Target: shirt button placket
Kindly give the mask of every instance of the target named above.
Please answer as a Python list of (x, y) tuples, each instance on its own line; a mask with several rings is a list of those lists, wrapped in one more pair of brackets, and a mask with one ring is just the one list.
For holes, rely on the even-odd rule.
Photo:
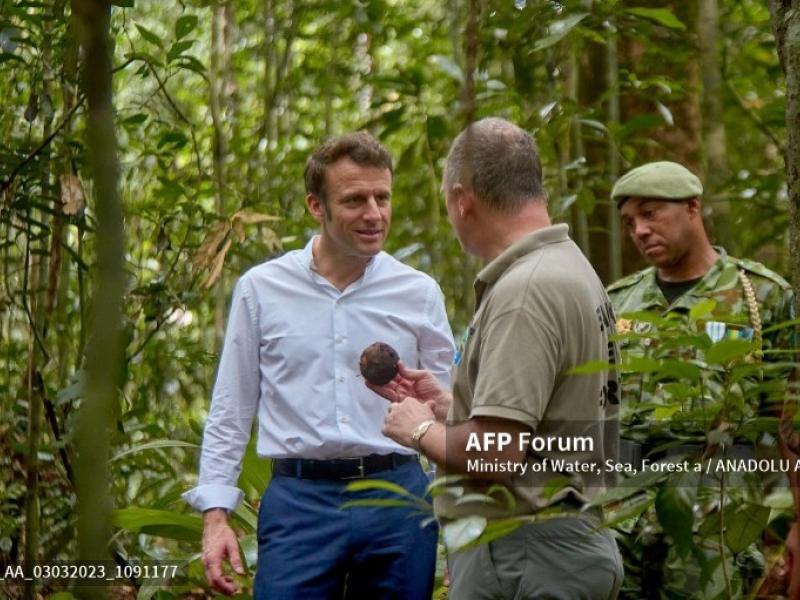
[(342, 408), (347, 405), (346, 393), (347, 393), (346, 379), (347, 367), (346, 363), (347, 349), (347, 343), (344, 308), (339, 298), (334, 305), (333, 318), (334, 346), (334, 374), (335, 380), (334, 384), (335, 394), (335, 410), (337, 414), (337, 421), (343, 424), (348, 422), (347, 415), (342, 413)]

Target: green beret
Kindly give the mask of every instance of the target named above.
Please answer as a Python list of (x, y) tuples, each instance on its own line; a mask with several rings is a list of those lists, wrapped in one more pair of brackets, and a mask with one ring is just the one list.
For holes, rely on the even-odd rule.
[(686, 168), (678, 163), (667, 161), (660, 161), (645, 164), (631, 170), (621, 177), (614, 186), (611, 194), (612, 200), (616, 201), (618, 208), (628, 199), (632, 197), (641, 198), (655, 198), (669, 200), (682, 200), (698, 197), (702, 194), (703, 188), (699, 178)]

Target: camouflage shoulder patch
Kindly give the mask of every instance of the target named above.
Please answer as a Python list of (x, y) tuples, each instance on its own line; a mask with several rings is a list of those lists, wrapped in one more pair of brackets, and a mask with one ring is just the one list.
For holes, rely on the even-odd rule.
[(622, 278), (607, 286), (606, 290), (608, 293), (627, 288), (639, 282), (645, 275), (654, 268), (652, 266)]
[(790, 284), (782, 277), (762, 264), (753, 260), (729, 257), (731, 258), (729, 259), (736, 263), (739, 267), (748, 272), (765, 278), (775, 283), (782, 289), (786, 290), (791, 288)]

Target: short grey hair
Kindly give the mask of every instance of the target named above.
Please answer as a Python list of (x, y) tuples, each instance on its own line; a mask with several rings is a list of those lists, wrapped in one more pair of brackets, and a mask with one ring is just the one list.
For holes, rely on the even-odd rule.
[(527, 203), (533, 201), (547, 202), (542, 182), (542, 168), (535, 142), (529, 134), (517, 126), (501, 118), (489, 117), (471, 124), (456, 137), (451, 146), (444, 171), (444, 185), (446, 193), (457, 183), (472, 191), (486, 207), (498, 212), (509, 214), (517, 213)]

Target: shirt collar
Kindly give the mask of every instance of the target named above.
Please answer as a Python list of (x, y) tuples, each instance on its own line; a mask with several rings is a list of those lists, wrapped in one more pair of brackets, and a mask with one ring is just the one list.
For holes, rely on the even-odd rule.
[[(645, 284), (657, 293), (653, 303), (643, 310), (657, 306), (664, 308), (689, 308), (696, 302), (696, 298), (703, 297), (708, 290), (720, 290), (728, 288), (717, 288), (726, 266), (730, 264), (726, 250), (720, 246), (712, 246), (719, 256), (709, 269), (693, 287), (677, 298), (673, 304), (669, 304), (657, 283), (657, 271), (655, 267), (650, 267)], [(731, 285), (735, 285), (735, 278)]]
[(713, 248), (719, 255), (717, 259), (698, 283), (693, 289), (695, 289), (701, 284), (705, 287), (716, 288), (720, 277), (727, 263), (728, 263), (726, 251), (720, 246), (713, 246)]
[[(317, 238), (319, 238), (319, 234), (316, 234), (310, 239), (301, 251), (300, 256), (302, 266), (315, 274), (320, 275), (314, 259), (313, 252), (313, 246)], [(366, 267), (365, 272), (359, 281), (363, 281), (377, 266), (384, 252), (382, 251), (369, 259)]]
[(508, 247), (499, 255), (491, 261), (479, 272), (475, 282), (475, 288), (477, 301), (479, 305), (483, 293), (487, 287), (492, 285), (520, 258), (550, 244), (569, 241), (568, 230), (568, 225), (562, 223), (538, 229), (521, 237)]

